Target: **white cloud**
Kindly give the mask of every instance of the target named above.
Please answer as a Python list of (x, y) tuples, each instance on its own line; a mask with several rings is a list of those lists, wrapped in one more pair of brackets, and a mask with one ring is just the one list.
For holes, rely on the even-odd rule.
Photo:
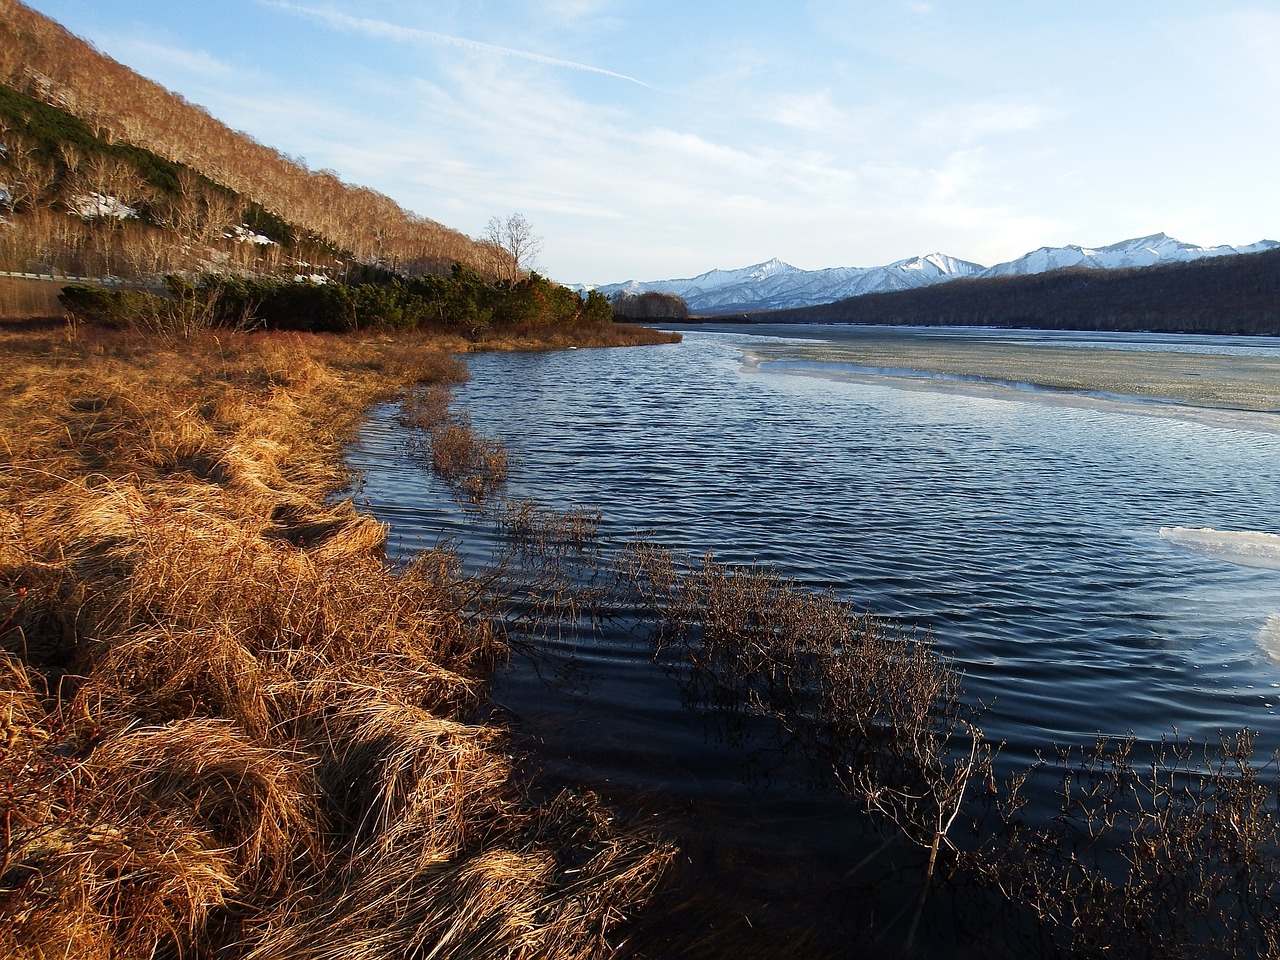
[(601, 75), (645, 87), (650, 85), (633, 77), (588, 64), (562, 59), (446, 34), (386, 22), (369, 18), (355, 17), (333, 11), (305, 7), (276, 0), (261, 0), (268, 6), (315, 20), (338, 30), (361, 33), (367, 36), (418, 44), (446, 45), (475, 52), (519, 59), (553, 67)]
[(545, 2), (534, 5), (540, 8), (540, 17), (544, 16), (562, 22), (571, 22), (591, 19), (598, 25), (602, 22), (607, 22), (611, 25), (620, 22), (610, 17), (617, 7), (617, 0), (545, 0)]
[(97, 42), (100, 47), (108, 50), (113, 58), (130, 64), (134, 69), (151, 78), (176, 72), (192, 78), (207, 80), (226, 81), (244, 75), (244, 70), (201, 50), (186, 49), (173, 38), (150, 39), (134, 34), (105, 33), (98, 36)]
[(830, 134), (845, 129), (849, 123), (848, 114), (834, 103), (830, 91), (822, 90), (805, 93), (784, 95), (773, 98), (766, 106), (766, 115), (775, 123), (813, 133)]
[(1041, 127), (1060, 113), (1042, 105), (1022, 100), (999, 97), (958, 104), (944, 104), (917, 114), (915, 127), (919, 141), (950, 144), (975, 144), (994, 136), (1028, 132)]

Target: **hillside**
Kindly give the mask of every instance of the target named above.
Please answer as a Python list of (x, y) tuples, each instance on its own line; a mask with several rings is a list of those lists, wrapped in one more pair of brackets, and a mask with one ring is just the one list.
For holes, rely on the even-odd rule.
[(926, 288), (867, 295), (815, 307), (749, 314), (752, 320), (773, 322), (1012, 327), (1021, 328), (1280, 335), (1280, 249), (1245, 255), (1209, 258), (1187, 263), (1123, 270), (1075, 268), (1033, 275), (959, 280)]
[[(6, 205), (31, 212), (43, 206), (66, 208), (69, 196), (109, 192), (93, 189), (96, 185), (141, 189), (137, 208), (121, 196), (123, 205), (140, 211), (146, 225), (179, 229), (143, 203), (161, 186), (137, 157), (126, 157), (127, 148), (142, 148), (172, 167), (160, 176), (172, 180), (166, 195), (182, 193), (192, 201), (194, 219), (224, 219), (234, 229), (244, 220), (279, 228), (287, 220), (296, 239), (314, 238), (309, 254), (317, 249), (410, 274), (442, 271), (457, 261), (484, 269), (489, 248), (455, 230), (401, 208), (393, 200), (370, 189), (346, 183), (330, 170), (313, 171), (282, 153), (226, 126), (201, 108), (147, 80), (16, 0), (0, 0), (0, 85), (67, 113), (83, 126), (72, 138), (83, 140), (71, 153), (30, 133), (14, 116), (34, 112), (12, 102), (0, 119), (8, 171), (0, 179), (36, 185), (22, 197), (15, 191)], [(56, 245), (64, 239), (51, 225), (27, 224), (36, 229), (36, 236)], [(181, 191), (177, 179), (185, 168), (187, 183)], [(25, 172), (12, 169), (19, 158), (26, 164)], [(96, 169), (80, 171), (88, 160)]]

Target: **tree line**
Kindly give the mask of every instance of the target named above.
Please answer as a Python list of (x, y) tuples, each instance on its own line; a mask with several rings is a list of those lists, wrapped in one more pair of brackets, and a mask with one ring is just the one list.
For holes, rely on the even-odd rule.
[(649, 320), (658, 319), (669, 319), (682, 320), (689, 318), (689, 309), (686, 302), (680, 297), (674, 294), (650, 291), (639, 295), (621, 291), (613, 296), (613, 307), (615, 315), (631, 319)]
[(594, 290), (585, 300), (572, 291), (533, 272), (515, 281), (490, 281), (472, 269), (459, 263), (448, 276), (432, 275), (412, 279), (384, 273), (358, 283), (296, 281), (235, 275), (207, 275), (194, 282), (171, 274), (164, 292), (76, 284), (65, 287), (59, 298), (69, 313), (80, 320), (115, 327), (137, 327), (154, 334), (184, 336), (211, 328), (292, 330), (310, 332), (349, 332), (373, 329), (393, 331), (446, 328), (477, 339), (489, 331), (534, 332), (552, 327), (598, 327), (612, 324), (613, 312), (608, 299)]

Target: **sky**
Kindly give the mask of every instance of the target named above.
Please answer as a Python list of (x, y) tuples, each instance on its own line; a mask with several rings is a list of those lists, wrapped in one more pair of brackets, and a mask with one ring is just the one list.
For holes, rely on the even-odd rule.
[(779, 258), (798, 267), (875, 266), (935, 251), (990, 266), (1042, 246), (1097, 246), (1159, 232), (1202, 245), (1280, 239), (1280, 121), (1280, 7), (1270, 0), (799, 0), (785, 5), (772, 0), (430, 0), (27, 0), (35, 8), (118, 60), (276, 150), (388, 195), (405, 208), (477, 237), (492, 217), (521, 213), (544, 243), (536, 266), (559, 282), (592, 284), (687, 277)]

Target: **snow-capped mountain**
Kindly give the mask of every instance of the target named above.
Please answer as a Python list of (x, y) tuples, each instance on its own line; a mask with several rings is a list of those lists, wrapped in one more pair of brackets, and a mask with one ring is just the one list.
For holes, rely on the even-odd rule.
[(919, 287), (975, 274), (983, 269), (980, 265), (935, 253), (878, 267), (838, 267), (807, 271), (775, 259), (735, 270), (713, 270), (693, 278), (643, 282), (637, 281), (601, 286), (598, 290), (609, 296), (619, 292), (638, 294), (654, 291), (680, 295), (695, 313), (721, 313), (815, 305), (867, 293)]
[(1017, 259), (988, 268), (939, 253), (899, 261), (885, 266), (864, 268), (850, 267), (803, 270), (777, 259), (735, 270), (713, 270), (693, 278), (608, 284), (596, 288), (605, 294), (659, 292), (676, 294), (684, 299), (694, 314), (715, 314), (812, 306), (866, 294), (933, 285), (963, 278), (1026, 275), (1073, 267), (1123, 269), (1227, 255), (1259, 252), (1280, 247), (1280, 243), (1266, 240), (1245, 246), (1202, 247), (1181, 242), (1162, 233), (1094, 249), (1072, 245), (1056, 248), (1042, 247)]
[(1161, 232), (1151, 236), (1128, 240), (1097, 248), (1090, 248), (1073, 245), (1055, 248), (1042, 247), (1015, 260), (1000, 264), (983, 271), (982, 276), (1005, 276), (1034, 274), (1072, 267), (1103, 269), (1127, 269), (1174, 262), (1187, 262), (1204, 258), (1266, 251), (1280, 245), (1273, 241), (1265, 241), (1245, 246), (1222, 245), (1211, 247), (1203, 247), (1178, 241)]

